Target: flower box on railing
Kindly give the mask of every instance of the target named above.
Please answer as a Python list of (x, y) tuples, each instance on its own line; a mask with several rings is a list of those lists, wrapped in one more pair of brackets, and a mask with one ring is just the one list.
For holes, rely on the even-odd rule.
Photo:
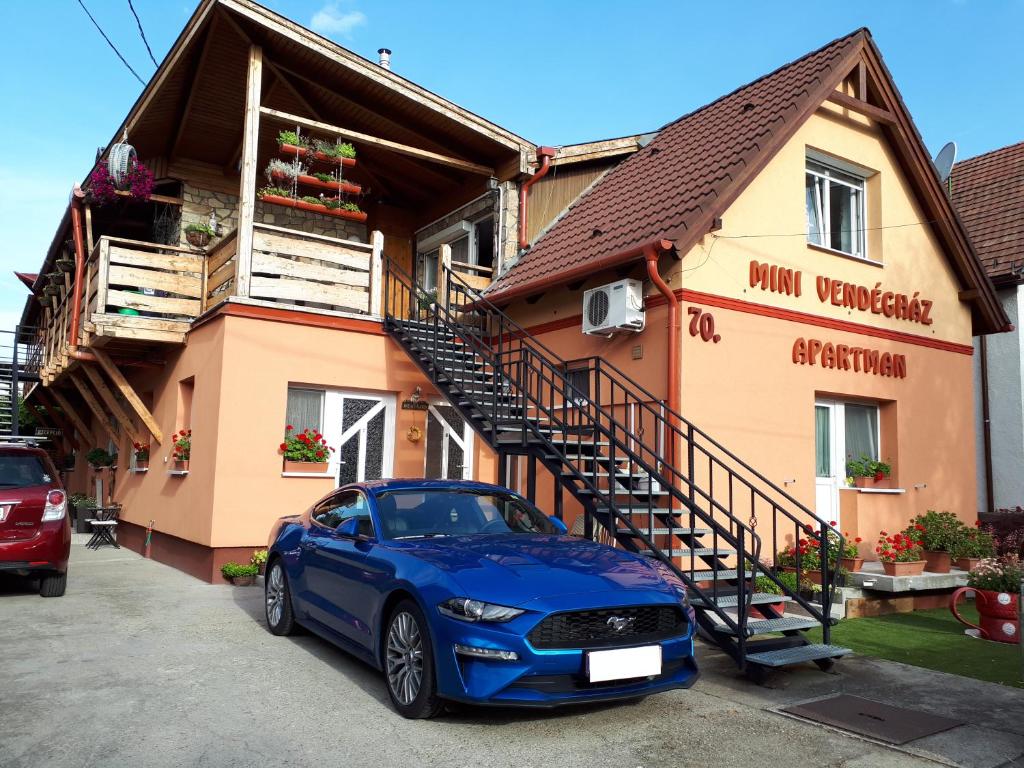
[[(344, 181), (337, 181), (325, 182), (311, 175), (301, 174), (295, 178), (301, 184), (314, 188), (328, 190), (334, 192), (341, 192), (349, 194), (358, 195), (362, 193), (362, 189), (359, 185)], [(271, 177), (276, 180), (288, 180), (289, 177), (281, 173), (272, 173)]]
[(367, 214), (362, 211), (351, 211), (340, 209), (331, 209), (323, 205), (315, 204), (304, 201), (276, 195), (263, 195), (260, 199), (265, 203), (284, 206), (337, 217), (362, 223), (366, 222)]
[(281, 144), (279, 147), (281, 154), (303, 157), (307, 157), (326, 164), (341, 165), (345, 167), (354, 167), (357, 161), (353, 158), (330, 156), (323, 153), (312, 151), (308, 149), (288, 144)]

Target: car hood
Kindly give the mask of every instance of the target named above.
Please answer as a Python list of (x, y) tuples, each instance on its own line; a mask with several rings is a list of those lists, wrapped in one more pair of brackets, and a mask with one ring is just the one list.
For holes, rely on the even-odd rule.
[(439, 538), (399, 542), (405, 552), (443, 571), (462, 588), (464, 596), (511, 606), (522, 606), (534, 600), (586, 593), (660, 592), (676, 600), (675, 590), (652, 564), (635, 555), (584, 539), (554, 535), (500, 534)]

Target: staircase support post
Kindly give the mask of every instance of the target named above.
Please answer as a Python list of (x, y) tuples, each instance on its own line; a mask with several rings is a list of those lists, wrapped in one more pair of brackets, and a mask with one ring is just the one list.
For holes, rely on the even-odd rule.
[(528, 458), (527, 469), (527, 480), (526, 497), (531, 503), (535, 503), (536, 499), (536, 456), (531, 453)]
[(19, 393), (18, 356), (18, 344), (21, 331), (21, 326), (16, 324), (13, 338), (12, 351), (11, 386), (10, 398), (11, 418), (11, 432), (12, 436), (19, 436), (20, 397)]

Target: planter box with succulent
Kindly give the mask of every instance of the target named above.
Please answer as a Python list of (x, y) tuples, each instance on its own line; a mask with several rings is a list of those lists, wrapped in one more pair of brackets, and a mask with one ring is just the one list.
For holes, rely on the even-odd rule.
[(250, 563), (258, 568), (258, 571), (260, 575), (264, 574), (266, 564), (268, 557), (268, 550), (265, 549), (255, 550), (251, 558)]
[(173, 470), (179, 472), (187, 472), (189, 468), (191, 445), (191, 428), (185, 428), (176, 433), (173, 437), (172, 452)]
[(951, 565), (951, 552), (957, 541), (965, 535), (968, 529), (953, 513), (930, 510), (924, 514), (915, 516), (904, 533), (909, 537), (915, 538), (922, 542), (926, 563), (925, 570), (936, 573), (949, 573)]
[[(1024, 575), (1024, 567), (1016, 555), (1011, 554), (995, 558), (985, 558), (968, 576), (968, 586), (957, 589), (950, 597), (950, 609), (954, 616), (964, 624), (976, 630), (983, 639), (1015, 644), (1021, 643), (1019, 592)], [(972, 590), (975, 594), (975, 603), (979, 616), (979, 626), (965, 620), (957, 610), (957, 602)]]
[(320, 162), (354, 167), (356, 152), (352, 144), (338, 141), (332, 142), (320, 139), (310, 139), (293, 131), (281, 131), (278, 135), (277, 140), (281, 153), (315, 160)]
[(973, 571), (983, 559), (992, 557), (995, 553), (995, 544), (993, 534), (979, 529), (980, 521), (977, 521), (974, 528), (965, 526), (963, 532), (953, 544), (950, 550), (950, 555), (958, 569), (966, 571)]
[(301, 432), (295, 434), (293, 425), (287, 425), (285, 439), (278, 448), (283, 455), (283, 471), (290, 473), (307, 473), (322, 474), (326, 473), (331, 452), (335, 449), (327, 445), (326, 440), (316, 429), (306, 428)]
[(207, 246), (212, 238), (216, 236), (215, 229), (208, 224), (200, 222), (188, 224), (185, 228), (186, 241), (193, 247), (198, 248), (203, 248)]
[(904, 533), (889, 534), (885, 531), (880, 531), (875, 551), (883, 565), (884, 572), (890, 576), (904, 576), (919, 575), (924, 572), (925, 562), (922, 556), (923, 548), (923, 543), (919, 540), (908, 536)]
[(259, 572), (258, 566), (254, 564), (241, 564), (233, 562), (227, 562), (221, 568), (221, 572), (225, 579), (237, 586), (249, 586), (253, 584)]
[(259, 199), (265, 203), (283, 206), (322, 214), (335, 216), (353, 221), (366, 222), (367, 214), (361, 210), (357, 204), (350, 202), (342, 202), (336, 199), (307, 196), (297, 199), (290, 197), (288, 190), (278, 187), (264, 187), (258, 193)]
[(87, 461), (91, 468), (98, 471), (111, 468), (115, 465), (117, 456), (108, 452), (104, 449), (98, 447), (89, 451), (86, 456)]
[(148, 471), (150, 456), (150, 448), (148, 444), (137, 442), (133, 442), (133, 448), (135, 464), (134, 469), (135, 472), (144, 472)]
[(847, 462), (846, 469), (848, 479), (854, 487), (863, 488), (890, 488), (891, 465), (862, 454), (859, 459), (851, 459)]

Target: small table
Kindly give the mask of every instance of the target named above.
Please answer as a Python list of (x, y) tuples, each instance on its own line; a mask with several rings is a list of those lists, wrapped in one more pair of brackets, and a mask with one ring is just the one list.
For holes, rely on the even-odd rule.
[(93, 510), (95, 517), (87, 520), (93, 528), (93, 535), (86, 544), (87, 548), (97, 549), (104, 544), (108, 544), (116, 548), (120, 548), (114, 536), (118, 523), (118, 519), (121, 508), (121, 504), (104, 507), (98, 507)]

